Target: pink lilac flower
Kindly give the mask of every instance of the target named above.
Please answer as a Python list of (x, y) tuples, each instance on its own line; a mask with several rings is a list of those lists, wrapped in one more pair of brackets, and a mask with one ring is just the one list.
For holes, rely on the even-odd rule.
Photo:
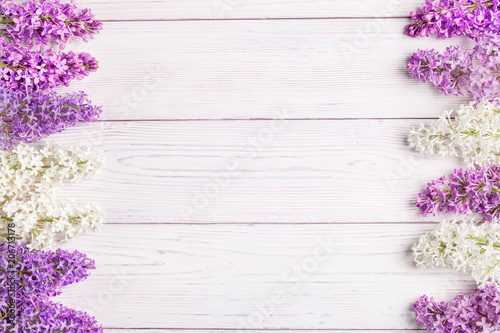
[(25, 2), (19, 3), (9, 0), (0, 0), (0, 23), (7, 25), (1, 32), (1, 34), (14, 42), (20, 43), (25, 42), (29, 45), (46, 44), (50, 42), (63, 43), (78, 38), (82, 38), (86, 42), (102, 29), (102, 23), (94, 18), (94, 16), (89, 9), (79, 10), (73, 0), (69, 3), (64, 3), (59, 0), (30, 0)]
[(489, 166), (476, 169), (455, 169), (450, 176), (450, 180), (446, 182), (446, 177), (444, 176), (429, 183), (426, 189), (418, 195), (416, 204), (422, 211), (423, 216), (430, 214), (435, 215), (439, 212), (452, 212), (456, 214), (470, 214), (474, 213), (485, 214), (484, 221), (490, 221), (494, 218), (500, 218), (500, 167), (496, 166)]
[(60, 132), (71, 126), (94, 121), (98, 119), (102, 111), (101, 107), (93, 106), (91, 102), (83, 91), (61, 95), (51, 90), (45, 91), (38, 91), (26, 93), (20, 90), (16, 91), (11, 91), (0, 86), (0, 99), (2, 102), (0, 105), (0, 149), (11, 149), (16, 146), (21, 142), (33, 142), (46, 137), (54, 133)]
[[(102, 332), (102, 328), (97, 323), (94, 318), (85, 313), (66, 308), (60, 304), (49, 301), (49, 297), (59, 295), (63, 287), (86, 279), (89, 275), (89, 270), (95, 269), (95, 263), (85, 255), (77, 251), (71, 252), (59, 249), (55, 251), (39, 251), (29, 250), (24, 244), (3, 242), (0, 246), (0, 332), (8, 332), (16, 328), (18, 332), (50, 332), (59, 330), (65, 332)], [(9, 293), (13, 285), (15, 292)]]
[(408, 63), (407, 67), (413, 78), (418, 78), (424, 82), (429, 81), (439, 88), (446, 94), (458, 95), (469, 94), (476, 100), (486, 99), (491, 100), (499, 95), (500, 77), (500, 36), (487, 36), (478, 38), (473, 49), (469, 51), (460, 46), (450, 46), (442, 54), (432, 49), (428, 50), (419, 50), (413, 54)]
[(429, 36), (432, 34), (442, 38), (464, 35), (472, 37), (482, 36), (486, 34), (497, 33), (500, 31), (500, 1), (495, 0), (426, 0), (421, 11), (410, 12), (411, 18), (414, 22), (406, 27), (406, 35), (413, 37), (420, 36)]
[(0, 37), (0, 83), (9, 90), (40, 90), (53, 88), (62, 85), (69, 85), (69, 82), (74, 79), (81, 79), (88, 74), (97, 70), (98, 66), (97, 60), (87, 53), (75, 53), (71, 51), (67, 53), (57, 52), (51, 48), (47, 50), (33, 50), (28, 47), (9, 42), (4, 37)]
[(500, 329), (500, 289), (496, 286), (489, 285), (482, 289), (477, 289), (473, 292), (458, 295), (452, 302), (437, 302), (425, 295), (420, 298), (414, 305), (417, 322), (424, 325), (427, 331), (439, 333), (470, 332), (493, 332)]

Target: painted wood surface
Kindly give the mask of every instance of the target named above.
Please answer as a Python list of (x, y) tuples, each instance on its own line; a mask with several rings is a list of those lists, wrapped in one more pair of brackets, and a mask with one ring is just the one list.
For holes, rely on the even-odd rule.
[(418, 269), (413, 266), (410, 248), (420, 235), (434, 228), (433, 223), (403, 224), (366, 224), (361, 227), (355, 224), (320, 224), (308, 223), (300, 225), (281, 224), (275, 225), (147, 225), (107, 225), (99, 232), (82, 238), (66, 247), (78, 249), (98, 258), (98, 266), (91, 278), (66, 290), (62, 297), (56, 297), (68, 305), (93, 312), (106, 327), (137, 328), (178, 328), (271, 329), (338, 329), (343, 330), (366, 329), (417, 329), (410, 306), (422, 293), (429, 293), (439, 299), (446, 299), (474, 285), (470, 276), (443, 269)]
[(100, 70), (65, 90), (85, 90), (105, 110), (100, 122), (70, 129), (52, 138), (64, 145), (93, 145), (105, 154), (107, 164), (99, 177), (66, 186), (60, 195), (101, 204), (108, 223), (100, 230), (62, 247), (81, 250), (96, 259), (98, 268), (87, 281), (70, 287), (57, 299), (69, 306), (93, 313), (109, 333), (217, 333), (326, 332), (330, 333), (421, 332), (422, 327), (415, 323), (411, 305), (424, 292), (444, 300), (475, 287), (470, 277), (447, 270), (420, 270), (413, 266), (410, 248), (420, 235), (432, 229), (438, 221), (452, 216), (421, 217), (413, 202), (427, 182), (464, 165), (457, 159), (419, 156), (405, 144), (409, 129), (465, 102), (468, 98), (444, 96), (432, 87), (410, 77), (405, 67), (408, 57), (419, 48), (443, 48), (453, 43), (471, 44), (462, 39), (408, 38), (403, 33), (410, 11), (418, 8), (421, 2), (402, 0), (343, 1), (337, 0), (167, 0), (157, 1), (79, 0), (78, 5), (90, 7), (105, 24), (105, 30), (89, 43), (74, 43), (69, 48), (92, 53), (100, 61)]
[[(462, 39), (447, 40), (406, 37), (403, 32), (407, 19), (395, 19), (383, 21), (357, 19), (349, 20), (219, 21), (171, 22), (131, 22), (107, 23), (104, 31), (92, 42), (72, 45), (73, 49), (92, 53), (99, 61), (101, 69), (82, 81), (72, 83), (71, 90), (82, 89), (89, 93), (95, 102), (105, 106), (104, 120), (205, 119), (237, 119), (274, 118), (277, 113), (287, 112), (287, 117), (296, 119), (325, 118), (418, 118), (435, 117), (444, 111), (455, 107), (467, 99), (442, 94), (434, 87), (411, 78), (406, 69), (406, 61), (417, 48), (443, 48)], [(356, 32), (367, 27), (371, 29), (369, 33)]]
[[(141, 330), (141, 332), (150, 333), (227, 333), (228, 330), (187, 330), (153, 329), (148, 329), (144, 330)], [(320, 332), (325, 333), (347, 333), (353, 331), (339, 330), (279, 330), (283, 332), (304, 333), (316, 333)], [(138, 330), (130, 329), (110, 329), (106, 332), (115, 333), (136, 333)], [(386, 332), (411, 333), (426, 332), (425, 330), (383, 330)], [(245, 333), (275, 333), (277, 330), (246, 330)], [(380, 330), (356, 330), (356, 333), (375, 333), (380, 332)]]
[[(144, 330), (141, 330), (141, 332), (150, 333), (227, 333), (228, 330), (187, 330), (153, 329), (148, 329)], [(279, 330), (282, 332), (305, 333), (347, 333), (353, 331), (341, 330)], [(115, 333), (136, 333), (138, 330), (128, 329), (110, 329), (106, 332)], [(395, 333), (393, 332), (404, 333), (410, 333), (427, 332), (424, 330), (384, 330), (384, 332), (388, 332)], [(246, 333), (275, 333), (277, 330), (245, 330)], [(355, 333), (375, 333), (380, 332), (380, 330), (356, 330)]]
[(365, 17), (404, 17), (409, 16), (409, 12), (420, 8), (422, 2), (411, 0), (357, 0), (351, 1), (337, 0), (254, 0), (130, 0), (77, 0), (78, 5), (90, 7), (96, 15), (106, 20), (188, 20), (253, 19), (288, 18), (342, 18)]
[[(227, 333), (228, 330), (184, 330), (158, 329), (148, 329), (144, 330), (141, 330), (141, 332), (150, 333)], [(316, 333), (320, 332), (325, 333), (347, 333), (352, 331), (340, 330), (281, 330), (282, 332), (305, 333)], [(115, 333), (134, 333), (138, 330), (131, 329), (110, 329), (106, 332)], [(383, 330), (387, 332), (410, 333), (427, 332), (419, 330)], [(275, 333), (277, 330), (246, 330), (245, 333)], [(356, 333), (375, 333), (380, 332), (380, 330), (356, 330)]]
[(92, 144), (104, 152), (107, 162), (102, 174), (84, 183), (70, 184), (64, 192), (74, 197), (97, 201), (105, 208), (109, 223), (283, 223), (390, 222), (439, 221), (442, 217), (421, 217), (414, 203), (419, 192), (424, 189), (427, 182), (452, 172), (455, 167), (463, 166), (458, 159), (449, 159), (419, 155), (404, 143), (411, 127), (419, 124), (420, 120), (277, 120), (255, 121), (106, 122), (74, 128), (54, 137), (64, 144)]

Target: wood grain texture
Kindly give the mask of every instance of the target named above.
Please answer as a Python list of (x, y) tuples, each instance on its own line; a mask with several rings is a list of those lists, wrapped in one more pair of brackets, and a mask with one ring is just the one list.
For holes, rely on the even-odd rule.
[(286, 112), (287, 118), (415, 118), (436, 117), (442, 112), (456, 107), (467, 99), (443, 95), (433, 86), (411, 78), (406, 69), (406, 61), (417, 48), (442, 48), (453, 43), (461, 43), (461, 39), (441, 40), (430, 38), (413, 39), (403, 35), (406, 19), (380, 20), (350, 20), (223, 21), (167, 22), (131, 22), (107, 23), (104, 32), (88, 44), (74, 44), (72, 49), (90, 52), (100, 61), (100, 70), (82, 81), (72, 83), (71, 90), (82, 89), (89, 93), (95, 102), (104, 106), (103, 120), (210, 119), (235, 119), (274, 118), (276, 114)]
[(443, 48), (452, 43), (467, 43), (462, 39), (406, 38), (403, 33), (410, 11), (419, 8), (421, 1), (397, 0), (212, 0), (206, 1), (184, 0), (79, 0), (78, 5), (90, 7), (105, 24), (105, 30), (88, 44), (74, 43), (69, 48), (92, 53), (100, 61), (100, 70), (65, 90), (84, 90), (105, 109), (100, 122), (72, 128), (52, 138), (63, 145), (93, 145), (105, 154), (107, 163), (101, 175), (90, 180), (66, 186), (60, 196), (98, 202), (105, 211), (107, 224), (100, 230), (62, 247), (77, 249), (96, 259), (98, 269), (84, 282), (67, 287), (64, 294), (56, 298), (68, 306), (93, 313), (109, 333), (224, 333), (229, 332), (266, 333), (422, 332), (414, 320), (411, 304), (424, 292), (444, 300), (475, 287), (469, 276), (446, 270), (421, 270), (413, 267), (410, 245), (446, 216), (421, 218), (413, 202), (425, 183), (463, 165), (456, 159), (421, 157), (405, 144), (408, 129), (421, 123), (417, 118), (434, 118), (468, 99), (444, 96), (429, 85), (410, 78), (405, 68), (408, 57), (418, 48)]
[(76, 243), (66, 244), (64, 248), (76, 248), (96, 259), (97, 269), (88, 280), (68, 288), (56, 299), (71, 307), (89, 311), (108, 328), (186, 328), (199, 329), (226, 328), (236, 332), (240, 329), (325, 329), (351, 330), (355, 329), (404, 330), (421, 328), (415, 322), (411, 304), (423, 294), (427, 293), (443, 300), (473, 288), (474, 284), (469, 276), (444, 269), (418, 269), (413, 266), (410, 250), (411, 244), (422, 234), (432, 229), (434, 224), (418, 224), (324, 225), (174, 225), (107, 225), (100, 232), (82, 237)]
[(409, 0), (357, 0), (353, 1), (337, 0), (290, 0), (286, 1), (272, 0), (182, 0), (147, 0), (143, 1), (137, 0), (77, 0), (79, 6), (91, 8), (98, 18), (104, 20), (183, 20), (202, 19), (206, 20), (217, 19), (258, 19), (281, 18), (322, 18), (326, 17), (333, 18), (400, 16), (409, 16), (410, 11), (415, 10), (421, 6), (421, 1)]
[(417, 194), (428, 182), (445, 174), (462, 165), (457, 159), (422, 157), (405, 144), (409, 129), (419, 124), (419, 120), (329, 120), (291, 121), (273, 120), (269, 121), (225, 121), (105, 122), (73, 128), (53, 137), (64, 144), (94, 145), (105, 154), (107, 162), (102, 175), (86, 182), (68, 185), (65, 193), (70, 196), (99, 202), (106, 211), (108, 222), (117, 223), (266, 223), (405, 222), (442, 220), (443, 216), (422, 218), (414, 204)]
[[(181, 329), (183, 330), (175, 329), (174, 330), (168, 329), (148, 329), (142, 330), (123, 328), (125, 329), (114, 328), (109, 329), (105, 329), (107, 333), (136, 333), (140, 332), (149, 333), (227, 333), (229, 330), (197, 330)], [(295, 333), (350, 333), (354, 331), (338, 330), (280, 330), (280, 332)], [(427, 332), (424, 330), (385, 330), (384, 328), (384, 332), (395, 333), (410, 333)], [(245, 330), (244, 333), (276, 333), (276, 330)], [(380, 330), (356, 330), (353, 332), (360, 333), (380, 333)]]

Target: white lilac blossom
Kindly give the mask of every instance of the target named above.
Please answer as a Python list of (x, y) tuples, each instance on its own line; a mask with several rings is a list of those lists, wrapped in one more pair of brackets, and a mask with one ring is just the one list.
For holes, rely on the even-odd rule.
[(89, 203), (83, 204), (79, 204), (72, 201), (64, 201), (56, 199), (53, 195), (42, 194), (38, 195), (31, 195), (28, 201), (20, 200), (11, 200), (5, 203), (0, 209), (0, 222), (0, 232), (6, 233), (8, 224), (11, 223), (15, 224), (14, 232), (20, 240), (27, 243), (30, 248), (39, 249), (47, 248), (53, 245), (55, 239), (59, 234), (63, 237), (60, 241), (66, 241), (85, 233), (98, 228), (103, 222), (103, 217), (101, 212), (97, 206)]
[(79, 204), (73, 201), (60, 199), (56, 196), (64, 181), (77, 181), (95, 174), (103, 163), (103, 159), (100, 154), (92, 150), (72, 148), (68, 149), (52, 145), (46, 146), (41, 149), (22, 144), (10, 151), (0, 151), (0, 235), (5, 236), (8, 232), (8, 224), (15, 224), (14, 229), (17, 239), (28, 243), (30, 248), (37, 249), (43, 249), (52, 246), (55, 239), (67, 240), (99, 227), (103, 221), (102, 212), (94, 205), (89, 203)]
[(418, 129), (413, 129), (408, 139), (410, 146), (420, 153), (429, 155), (438, 154), (442, 156), (458, 156), (464, 160), (469, 166), (486, 166), (492, 164), (500, 164), (500, 101), (497, 99), (491, 102), (487, 101), (476, 102), (472, 102), (468, 105), (462, 105), (455, 114), (453, 110), (444, 112), (439, 119), (428, 125), (422, 123)]
[(461, 272), (470, 273), (479, 285), (483, 287), (487, 284), (500, 285), (500, 225), (496, 219), (491, 222), (477, 222), (472, 219), (467, 219), (460, 222), (454, 221), (450, 222), (444, 221), (439, 224), (434, 230), (420, 237), (419, 242), (412, 247), (415, 262), (418, 267), (445, 267), (454, 269)]
[(103, 163), (103, 156), (96, 151), (89, 149), (73, 148), (65, 148), (55, 145), (46, 145), (41, 148), (24, 144), (21, 144), (12, 150), (0, 152), (0, 199), (17, 198), (35, 190), (39, 193), (45, 192), (57, 187), (61, 186), (64, 181), (79, 181), (92, 175), (96, 174)]

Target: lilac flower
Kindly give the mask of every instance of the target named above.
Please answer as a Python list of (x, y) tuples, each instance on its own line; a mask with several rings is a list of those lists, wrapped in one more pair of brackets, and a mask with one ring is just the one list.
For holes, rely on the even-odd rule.
[(414, 304), (416, 315), (416, 321), (424, 325), (427, 330), (438, 333), (469, 332), (493, 332), (500, 329), (500, 291), (499, 287), (490, 285), (482, 289), (477, 289), (473, 292), (459, 295), (451, 302), (435, 302), (434, 299), (424, 295)]
[(446, 38), (454, 36), (466, 35), (472, 37), (476, 37), (499, 32), (500, 16), (500, 1), (496, 0), (434, 0), (435, 1), (426, 0), (424, 5), (421, 11), (410, 12), (411, 18), (414, 22), (406, 27), (406, 35), (413, 37), (420, 36), (429, 36), (433, 34), (442, 38)]
[[(95, 269), (95, 263), (85, 255), (76, 251), (72, 253), (59, 249), (55, 252), (47, 251), (37, 251), (29, 250), (23, 243), (11, 243), (3, 242), (0, 247), (0, 332), (6, 332), (16, 327), (17, 332), (46, 332), (59, 330), (63, 332), (102, 332), (102, 328), (97, 323), (94, 318), (85, 313), (66, 308), (60, 304), (49, 301), (49, 297), (61, 294), (61, 288), (67, 285), (81, 281), (87, 278), (91, 269)], [(15, 285), (15, 293), (9, 294), (10, 285)], [(9, 305), (13, 305), (13, 313), (8, 313)], [(9, 254), (14, 255), (9, 260)], [(15, 263), (12, 268), (12, 258)]]
[(407, 67), (413, 78), (418, 78), (424, 82), (429, 81), (439, 88), (443, 92), (447, 95), (449, 94), (458, 95), (469, 94), (476, 100), (486, 99), (491, 100), (499, 95), (500, 77), (500, 36), (485, 36), (477, 39), (476, 44), (472, 51), (467, 51), (461, 46), (450, 46), (442, 54), (432, 49), (428, 50), (419, 50), (413, 54), (408, 63)]
[(87, 53), (81, 53), (67, 52), (69, 53), (56, 52), (51, 48), (47, 50), (33, 50), (28, 47), (9, 42), (4, 37), (0, 37), (0, 82), (7, 88), (11, 90), (25, 89), (34, 90), (40, 90), (52, 88), (62, 85), (69, 85), (69, 82), (74, 79), (81, 79), (88, 74), (97, 70), (98, 66), (97, 60)]
[(442, 177), (429, 183), (426, 189), (418, 196), (416, 204), (422, 211), (422, 215), (425, 216), (429, 213), (435, 215), (439, 212), (453, 212), (457, 214), (470, 214), (475, 213), (486, 214), (483, 220), (490, 221), (494, 218), (500, 218), (500, 167), (494, 166), (488, 166), (476, 170), (472, 169), (457, 169), (452, 173), (448, 182)]
[(6, 28), (1, 33), (10, 40), (18, 43), (25, 42), (30, 45), (43, 44), (47, 44), (52, 41), (58, 43), (63, 43), (78, 38), (82, 38), (86, 42), (102, 29), (102, 23), (94, 18), (94, 16), (89, 9), (79, 10), (73, 1), (69, 3), (63, 3), (59, 0), (31, 0), (18, 4), (10, 0), (0, 0), (0, 23), (5, 24)]
[[(50, 332), (94, 333), (103, 333), (102, 326), (97, 323), (96, 319), (85, 312), (72, 309), (66, 307), (61, 304), (45, 300), (36, 299), (34, 300), (24, 301), (16, 306), (19, 310), (16, 316), (19, 320), (14, 324), (5, 320), (3, 324), (7, 329), (16, 327), (19, 333)], [(0, 331), (2, 327), (2, 323), (0, 320)]]
[[(13, 243), (1, 242), (0, 247), (0, 305), (8, 296), (5, 292), (8, 288), (8, 280), (5, 276), (12, 276), (9, 272), (15, 271), (14, 279), (18, 288), (15, 295), (16, 302), (25, 299), (32, 299), (33, 297), (44, 298), (59, 295), (62, 287), (79, 282), (87, 278), (90, 274), (89, 270), (95, 269), (95, 262), (83, 254), (77, 251), (71, 252), (59, 249), (56, 251), (39, 251), (31, 250), (23, 243)], [(15, 254), (16, 266), (13, 271), (9, 269), (9, 261), (8, 254), (13, 252)]]
[(29, 142), (33, 142), (46, 137), (54, 133), (60, 132), (70, 126), (93, 121), (98, 119), (101, 113), (101, 107), (97, 107), (92, 105), (86, 94), (82, 91), (70, 94), (60, 95), (53, 91), (38, 91), (27, 93), (20, 91), (10, 91), (0, 86), (0, 99), (2, 102), (0, 105), (0, 149), (11, 149), (16, 146), (22, 141)]

